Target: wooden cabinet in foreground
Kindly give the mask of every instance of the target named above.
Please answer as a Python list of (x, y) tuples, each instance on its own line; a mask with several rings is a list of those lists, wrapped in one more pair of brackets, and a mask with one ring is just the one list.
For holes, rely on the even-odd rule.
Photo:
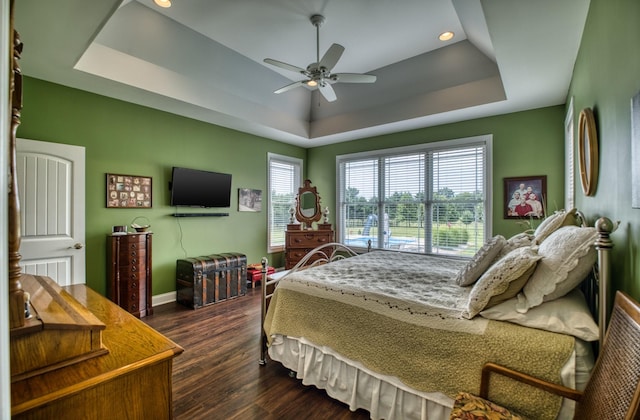
[[(34, 276), (23, 284), (32, 297), (34, 316), (33, 325), (25, 325), (33, 331), (11, 329), (11, 351), (12, 378), (11, 389), (12, 419), (169, 419), (173, 418), (172, 391), (172, 359), (183, 352), (182, 348), (109, 300), (84, 285), (76, 285), (60, 288), (49, 278)], [(14, 374), (13, 364), (24, 366), (47, 353), (57, 353), (59, 357), (51, 366), (29, 367), (27, 371)], [(45, 313), (51, 308), (54, 312), (71, 310), (68, 323), (55, 325), (56, 321), (39, 321), (50, 317)], [(75, 345), (68, 329), (74, 330), (82, 343)], [(30, 335), (28, 346), (19, 342)], [(64, 339), (56, 338), (56, 332), (65, 335)], [(48, 348), (58, 343), (64, 344), (54, 349)], [(85, 355), (78, 354), (87, 349)]]

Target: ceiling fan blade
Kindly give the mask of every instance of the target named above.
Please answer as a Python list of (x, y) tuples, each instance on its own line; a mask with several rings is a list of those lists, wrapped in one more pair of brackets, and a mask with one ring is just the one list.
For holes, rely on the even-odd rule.
[(345, 49), (342, 45), (334, 43), (329, 48), (324, 55), (320, 61), (318, 67), (323, 67), (327, 69), (327, 70), (331, 70), (336, 64), (340, 58), (343, 53)]
[(374, 75), (365, 74), (347, 73), (338, 73), (331, 75), (331, 81), (335, 82), (348, 83), (374, 83), (378, 78)]
[(329, 102), (334, 102), (337, 98), (335, 92), (331, 86), (330, 84), (325, 82), (318, 85), (318, 88), (323, 97)]
[(295, 88), (299, 86), (301, 86), (305, 84), (305, 81), (298, 81), (285, 86), (275, 91), (274, 92), (274, 93), (279, 94)]
[(265, 63), (269, 64), (288, 70), (306, 75), (306, 70), (296, 66), (276, 60), (268, 58), (265, 58), (264, 61)]

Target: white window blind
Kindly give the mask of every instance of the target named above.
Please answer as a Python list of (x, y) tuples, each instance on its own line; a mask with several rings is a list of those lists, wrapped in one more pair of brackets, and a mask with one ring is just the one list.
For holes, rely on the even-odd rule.
[(269, 252), (275, 252), (284, 250), (286, 225), (289, 221), (290, 214), (289, 209), (294, 205), (295, 197), (302, 182), (301, 176), (302, 172), (302, 160), (295, 158), (273, 154), (269, 154), (268, 157), (268, 185), (269, 193), (268, 198), (269, 202), (268, 209), (269, 213), (268, 218), (268, 244)]
[(338, 157), (339, 208), (337, 221), (339, 240), (354, 247), (366, 247), (370, 241), (373, 248), (404, 250), (414, 252), (466, 256), (472, 256), (482, 245), (491, 231), (485, 216), (489, 211), (490, 200), (486, 200), (490, 170), (487, 157), (490, 144), (490, 136), (479, 138), (433, 143), (407, 148), (393, 149)]

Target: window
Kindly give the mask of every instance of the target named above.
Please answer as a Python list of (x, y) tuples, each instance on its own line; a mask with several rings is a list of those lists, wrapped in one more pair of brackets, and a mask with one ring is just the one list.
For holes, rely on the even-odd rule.
[(338, 238), (342, 242), (353, 247), (366, 247), (370, 240), (373, 248), (402, 250), (414, 252), (462, 256), (471, 256), (480, 248), (491, 233), (491, 193), (490, 189), (491, 183), (491, 135), (348, 155), (337, 156), (338, 180)]
[(288, 224), (290, 215), (289, 210), (294, 204), (298, 189), (302, 184), (302, 160), (290, 157), (269, 153), (268, 158), (268, 241), (269, 252), (276, 252), (284, 250), (286, 225)]

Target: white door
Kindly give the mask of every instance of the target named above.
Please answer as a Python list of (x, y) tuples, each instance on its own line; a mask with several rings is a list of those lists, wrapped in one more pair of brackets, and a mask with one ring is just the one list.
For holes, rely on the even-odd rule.
[(17, 174), (20, 204), (21, 242), (20, 252), (23, 271), (29, 274), (48, 276), (62, 286), (85, 283), (85, 147), (22, 139), (17, 139)]

